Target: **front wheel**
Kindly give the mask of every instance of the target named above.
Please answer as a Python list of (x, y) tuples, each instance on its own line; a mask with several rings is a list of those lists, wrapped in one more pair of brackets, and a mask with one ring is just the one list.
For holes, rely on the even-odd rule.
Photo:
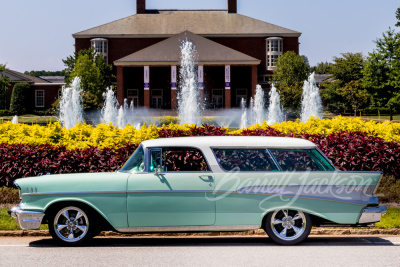
[(294, 245), (299, 243), (305, 240), (311, 232), (312, 224), (311, 220), (311, 216), (303, 212), (294, 210), (283, 209), (281, 210), (277, 210), (268, 214), (266, 218), (264, 228), (269, 237), (275, 242), (281, 245)]
[(53, 239), (64, 245), (70, 246), (74, 246), (79, 245), (86, 242), (93, 237), (93, 228), (91, 224), (93, 216), (89, 211), (85, 212), (82, 208), (73, 206), (70, 206), (57, 209), (53, 212), (49, 221), (49, 231)]

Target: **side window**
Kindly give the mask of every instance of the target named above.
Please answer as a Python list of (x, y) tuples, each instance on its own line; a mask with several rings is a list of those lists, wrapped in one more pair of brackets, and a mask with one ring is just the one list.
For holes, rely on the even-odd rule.
[(180, 171), (191, 172), (210, 171), (204, 156), (200, 150), (193, 148), (163, 148), (162, 159), (163, 171)]
[(281, 167), (283, 171), (333, 171), (334, 169), (320, 154), (317, 150), (313, 149), (269, 149), (274, 157), (275, 157), (278, 163)]
[(218, 162), (223, 170), (228, 171), (237, 168), (241, 171), (278, 171), (277, 167), (266, 150), (267, 149), (213, 149), (215, 155)]
[(144, 151), (141, 145), (135, 151), (134, 153), (128, 160), (121, 169), (121, 171), (143, 171), (144, 167)]

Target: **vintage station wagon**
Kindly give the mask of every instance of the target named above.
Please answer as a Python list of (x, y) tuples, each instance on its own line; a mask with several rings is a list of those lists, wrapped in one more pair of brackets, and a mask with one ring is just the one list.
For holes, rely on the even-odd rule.
[(22, 229), (38, 229), (41, 224), (48, 224), (50, 233), (54, 239), (66, 245), (78, 245), (97, 235), (104, 229), (125, 233), (224, 231), (243, 231), (263, 228), (273, 241), (285, 245), (297, 244), (307, 238), (312, 226), (366, 226), (380, 221), (380, 216), (386, 212), (386, 207), (379, 205), (378, 198), (374, 196), (382, 176), (382, 172), (348, 172), (338, 171), (327, 157), (310, 141), (295, 138), (224, 136), (220, 137), (186, 137), (159, 139), (144, 141), (121, 169), (114, 173), (98, 173), (51, 175), (16, 180), (15, 184), (19, 187), (22, 201), (19, 206), (12, 208), (9, 212), (18, 222)]

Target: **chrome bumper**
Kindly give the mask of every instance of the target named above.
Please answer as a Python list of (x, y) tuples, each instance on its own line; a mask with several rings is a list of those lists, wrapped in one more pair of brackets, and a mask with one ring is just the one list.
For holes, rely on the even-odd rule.
[(11, 217), (15, 218), (21, 229), (26, 230), (34, 230), (39, 229), (43, 218), (45, 214), (41, 212), (30, 211), (26, 211), (22, 210), (20, 206), (16, 206), (16, 207), (11, 208), (8, 212)]
[(378, 206), (380, 207), (369, 208), (365, 208), (359, 220), (359, 224), (362, 224), (375, 223), (380, 221), (381, 216), (386, 214), (387, 207), (385, 206)]

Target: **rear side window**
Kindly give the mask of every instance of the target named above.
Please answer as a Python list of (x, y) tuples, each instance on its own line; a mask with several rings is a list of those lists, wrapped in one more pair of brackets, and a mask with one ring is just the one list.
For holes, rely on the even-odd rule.
[(271, 158), (266, 149), (213, 149), (215, 155), (218, 162), (223, 170), (227, 171), (231, 171), (233, 169), (241, 171), (278, 171), (278, 169)]
[(335, 170), (333, 166), (315, 149), (269, 149), (272, 154), (283, 171), (333, 171)]

